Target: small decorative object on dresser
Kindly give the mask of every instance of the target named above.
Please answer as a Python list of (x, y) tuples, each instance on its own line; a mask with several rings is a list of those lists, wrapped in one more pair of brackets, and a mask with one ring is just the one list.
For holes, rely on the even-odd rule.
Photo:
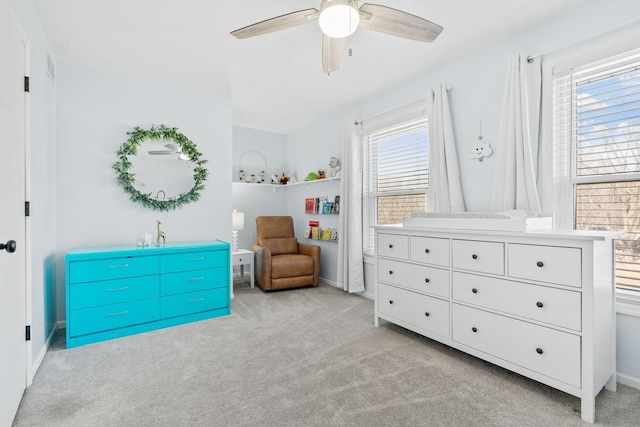
[(616, 391), (615, 324), (614, 241), (624, 233), (600, 231), (553, 231), (525, 232), (447, 229), (440, 230), (415, 227), (376, 226), (376, 281), (375, 324), (384, 319), (455, 348), (580, 398), (583, 420), (593, 423), (595, 418), (595, 397), (603, 387)]

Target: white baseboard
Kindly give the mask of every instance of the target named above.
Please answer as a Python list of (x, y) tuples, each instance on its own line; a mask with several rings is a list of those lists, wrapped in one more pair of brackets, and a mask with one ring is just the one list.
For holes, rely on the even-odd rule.
[(640, 379), (626, 375), (618, 373), (617, 374), (617, 382), (624, 385), (640, 390)]
[(57, 322), (52, 329), (52, 330), (47, 337), (44, 345), (41, 350), (38, 354), (36, 358), (32, 360), (31, 377), (28, 382), (30, 386), (35, 376), (45, 357), (51, 346), (52, 341), (55, 333), (60, 327), (60, 323), (66, 323), (64, 322)]

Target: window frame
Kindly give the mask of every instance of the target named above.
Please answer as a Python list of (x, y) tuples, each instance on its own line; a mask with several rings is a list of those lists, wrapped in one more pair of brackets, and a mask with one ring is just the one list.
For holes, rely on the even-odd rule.
[[(571, 205), (575, 207), (575, 184), (582, 183), (625, 181), (640, 179), (640, 174), (629, 174), (625, 176), (601, 177), (579, 177), (575, 180), (571, 179), (560, 184), (554, 182), (554, 166), (553, 115), (553, 96), (554, 74), (556, 70), (568, 70), (638, 49), (637, 41), (640, 37), (640, 27), (617, 31), (615, 34), (586, 41), (574, 47), (561, 50), (552, 54), (544, 55), (542, 63), (543, 74), (542, 119), (542, 133), (541, 160), (543, 181), (541, 181), (543, 210), (554, 211), (554, 226), (565, 229), (569, 225), (573, 226), (575, 219), (575, 209), (562, 209), (559, 215), (555, 212), (556, 202), (554, 198), (557, 187), (564, 187), (563, 193), (560, 198), (572, 195)], [(616, 312), (623, 314), (640, 317), (640, 291), (633, 291), (616, 288)], [(575, 162), (571, 160), (569, 178), (574, 176), (573, 169)]]
[[(363, 208), (363, 252), (365, 256), (373, 255), (375, 242), (373, 227), (378, 225), (377, 208), (378, 198), (386, 196), (409, 195), (424, 194), (425, 200), (425, 207), (428, 203), (429, 191), (428, 181), (430, 162), (429, 130), (426, 103), (426, 99), (422, 99), (390, 111), (359, 122), (359, 134), (362, 147)], [(423, 120), (423, 125), (427, 135), (427, 186), (423, 189), (419, 189), (379, 192), (376, 188), (372, 188), (377, 180), (377, 174), (372, 174), (368, 149), (368, 141), (369, 136), (394, 127), (415, 123)]]

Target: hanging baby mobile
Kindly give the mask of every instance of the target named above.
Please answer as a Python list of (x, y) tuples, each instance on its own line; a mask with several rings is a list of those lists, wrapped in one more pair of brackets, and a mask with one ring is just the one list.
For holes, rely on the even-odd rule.
[(492, 155), (493, 151), (491, 146), (487, 141), (483, 141), (482, 130), (482, 122), (480, 122), (480, 131), (478, 136), (478, 140), (475, 144), (473, 150), (473, 155), (472, 159), (478, 160), (478, 161), (482, 162), (484, 158)]

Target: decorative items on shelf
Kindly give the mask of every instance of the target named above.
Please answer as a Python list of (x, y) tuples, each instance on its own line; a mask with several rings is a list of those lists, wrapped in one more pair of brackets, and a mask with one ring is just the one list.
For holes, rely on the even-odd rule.
[(305, 214), (339, 214), (340, 210), (340, 197), (339, 195), (335, 197), (334, 202), (329, 202), (327, 196), (320, 196), (316, 198), (305, 198)]
[(305, 238), (316, 240), (333, 241), (338, 241), (338, 230), (329, 227), (320, 229), (319, 225), (319, 221), (311, 220), (305, 230), (304, 235)]
[(331, 157), (329, 163), (329, 168), (327, 173), (327, 177), (331, 178), (335, 177), (339, 177), (340, 175), (341, 168), (340, 161), (337, 157)]

